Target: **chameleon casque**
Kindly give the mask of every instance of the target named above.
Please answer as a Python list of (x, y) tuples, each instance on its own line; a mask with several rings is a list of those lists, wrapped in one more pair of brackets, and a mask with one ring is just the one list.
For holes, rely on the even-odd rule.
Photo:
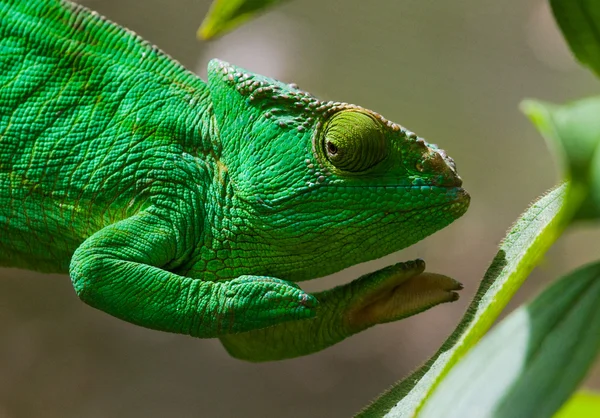
[(133, 33), (76, 4), (60, 0), (0, 0), (0, 265), (49, 272), (69, 273), (77, 295), (88, 304), (124, 320), (150, 328), (205, 338), (219, 337), (232, 356), (251, 361), (275, 360), (316, 352), (372, 325), (398, 320), (443, 302), (455, 300), (461, 284), (445, 276), (425, 272), (422, 260), (393, 265), (330, 290), (312, 294), (302, 291), (295, 282), (316, 278), (395, 252), (450, 224), (467, 210), (469, 200), (451, 158), (442, 150), (378, 114), (355, 105), (321, 101), (295, 87), (216, 60), (210, 61), (206, 83)]

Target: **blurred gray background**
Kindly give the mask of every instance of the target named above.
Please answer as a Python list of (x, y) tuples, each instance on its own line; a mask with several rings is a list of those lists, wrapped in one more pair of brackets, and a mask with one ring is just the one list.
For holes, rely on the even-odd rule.
[[(460, 318), (506, 230), (533, 199), (551, 187), (559, 177), (553, 160), (541, 138), (518, 109), (519, 101), (529, 96), (559, 103), (599, 93), (600, 83), (574, 62), (554, 24), (545, 0), (530, 0), (506, 3), (489, 0), (434, 1), (292, 0), (213, 44), (196, 41), (195, 32), (208, 8), (207, 0), (88, 0), (83, 3), (150, 40), (203, 78), (208, 59), (217, 57), (286, 82), (294, 82), (322, 99), (352, 102), (377, 111), (446, 149), (455, 160), (473, 200), (469, 212), (448, 228), (402, 252), (305, 285), (306, 290), (326, 289), (388, 264), (418, 257), (426, 259), (430, 271), (446, 273), (466, 284), (460, 300), (397, 323), (375, 327), (332, 348), (305, 358), (267, 364), (247, 364), (228, 357), (217, 340), (204, 340), (147, 330), (118, 320), (79, 302), (66, 276), (40, 274), (12, 269), (0, 269), (0, 417), (349, 417), (394, 382), (413, 370), (432, 355)], [(572, 268), (597, 257), (598, 230), (579, 228), (563, 237), (518, 294), (511, 308), (535, 294), (544, 284)]]

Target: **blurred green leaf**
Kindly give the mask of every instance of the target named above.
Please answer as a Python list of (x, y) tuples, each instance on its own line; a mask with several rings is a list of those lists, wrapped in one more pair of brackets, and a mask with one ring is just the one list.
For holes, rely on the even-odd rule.
[(387, 416), (392, 417), (412, 417), (435, 386), (470, 348), (479, 341), (535, 266), (540, 262), (544, 254), (560, 234), (565, 226), (560, 214), (566, 188), (564, 184), (551, 191), (536, 202), (522, 215), (507, 235), (491, 265), (486, 273), (475, 297), (457, 328), (440, 349), (425, 365), (405, 379), (395, 385), (357, 416), (364, 418)]
[(549, 0), (556, 20), (573, 53), (582, 64), (587, 66), (600, 77), (600, 3), (596, 0)]
[(600, 262), (578, 269), (554, 283), (530, 303), (516, 310), (503, 321), (457, 364), (435, 390), (421, 411), (419, 417), (443, 417), (447, 418), (478, 417), (551, 417), (569, 397), (585, 376), (600, 348)]
[(591, 392), (581, 391), (572, 396), (554, 416), (554, 418), (595, 418), (600, 417), (600, 395)]
[(201, 25), (197, 34), (199, 38), (207, 40), (221, 35), (240, 25), (257, 14), (274, 5), (285, 0), (214, 0), (208, 13)]
[(574, 219), (593, 219), (600, 216), (600, 152), (598, 152), (600, 143), (600, 97), (595, 97), (578, 101), (567, 105), (561, 106), (530, 100), (523, 102), (521, 106), (523, 110), (546, 139), (549, 145), (555, 152), (563, 169), (564, 176), (571, 184), (567, 200), (568, 206), (565, 210), (574, 215)]

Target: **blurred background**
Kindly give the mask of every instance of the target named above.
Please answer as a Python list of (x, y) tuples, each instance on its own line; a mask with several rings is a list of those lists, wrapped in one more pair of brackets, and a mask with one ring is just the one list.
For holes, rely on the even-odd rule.
[[(321, 99), (351, 102), (373, 109), (444, 148), (455, 160), (473, 201), (467, 214), (449, 227), (406, 250), (302, 286), (311, 291), (332, 287), (392, 263), (420, 257), (427, 261), (429, 270), (452, 276), (466, 285), (460, 300), (397, 323), (375, 327), (322, 352), (303, 358), (267, 364), (249, 364), (228, 357), (217, 340), (202, 340), (143, 329), (111, 317), (78, 301), (67, 276), (45, 275), (13, 269), (0, 269), (0, 418), (31, 417), (350, 417), (390, 385), (429, 359), (457, 324), (507, 229), (532, 200), (554, 185), (559, 177), (552, 157), (539, 135), (517, 108), (520, 101), (528, 96), (558, 103), (600, 93), (600, 83), (574, 62), (553, 21), (546, 0), (528, 0), (507, 4), (493, 0), (464, 0), (449, 2), (422, 0), (367, 2), (363, 0), (293, 0), (213, 43), (198, 42), (194, 35), (209, 5), (207, 0), (86, 0), (84, 4), (151, 41), (204, 78), (208, 59), (217, 57), (286, 82), (295, 82)], [(587, 226), (569, 232), (555, 246), (517, 295), (510, 309), (531, 297), (547, 282), (581, 264), (597, 258), (598, 229)], [(594, 372), (587, 385), (594, 387)]]

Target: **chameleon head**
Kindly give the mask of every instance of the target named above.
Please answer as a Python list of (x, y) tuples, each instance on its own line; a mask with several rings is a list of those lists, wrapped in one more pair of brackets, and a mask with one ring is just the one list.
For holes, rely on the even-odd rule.
[[(229, 223), (236, 225), (237, 234), (228, 238), (233, 257), (239, 257), (251, 273), (269, 275), (290, 280), (303, 280), (322, 276), (355, 264), (384, 256), (414, 243), (449, 224), (467, 210), (470, 197), (464, 190), (453, 160), (442, 150), (377, 113), (347, 103), (323, 102), (292, 86), (251, 73), (216, 59), (209, 66), (209, 83), (222, 150), (220, 160), (226, 166), (231, 192), (225, 205)], [(244, 261), (244, 244), (250, 236), (254, 247), (270, 262), (259, 267), (252, 265), (255, 256)]]

